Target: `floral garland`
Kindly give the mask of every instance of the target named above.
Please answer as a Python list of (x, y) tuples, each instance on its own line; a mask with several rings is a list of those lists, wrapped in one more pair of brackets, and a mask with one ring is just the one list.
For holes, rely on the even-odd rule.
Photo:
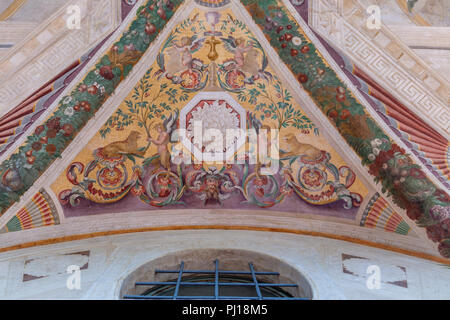
[(76, 87), (69, 95), (61, 99), (58, 108), (49, 119), (35, 129), (35, 131), (18, 150), (18, 151), (0, 165), (0, 214), (2, 214), (26, 192), (55, 159), (61, 156), (61, 153), (99, 109), (116, 88), (129, 73), (161, 31), (183, 1), (179, 0), (160, 1), (150, 0), (138, 9), (136, 16), (130, 26), (99, 61), (96, 65)]
[(406, 210), (408, 216), (416, 221), (418, 225), (427, 229), (428, 237), (433, 241), (439, 243), (439, 252), (445, 257), (450, 258), (450, 197), (443, 191), (438, 189), (426, 176), (419, 166), (415, 164), (407, 153), (391, 140), (368, 114), (332, 69), (328, 66), (319, 52), (311, 41), (305, 36), (300, 27), (288, 12), (281, 1), (275, 0), (260, 1), (254, 0), (242, 0), (250, 14), (265, 34), (270, 43), (277, 51), (280, 57), (296, 77), (299, 82), (349, 144), (362, 159), (362, 164), (369, 167), (369, 172), (375, 177), (375, 181), (382, 184), (382, 191), (392, 196), (394, 202), (400, 207)]

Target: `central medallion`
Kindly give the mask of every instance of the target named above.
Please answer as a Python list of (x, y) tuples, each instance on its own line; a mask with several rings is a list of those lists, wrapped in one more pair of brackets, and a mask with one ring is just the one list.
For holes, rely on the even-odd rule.
[(229, 160), (234, 154), (245, 142), (245, 136), (240, 130), (246, 130), (246, 112), (228, 93), (222, 92), (202, 92), (195, 96), (180, 112), (180, 128), (185, 130), (181, 135), (183, 144), (195, 157), (199, 161), (211, 161), (213, 162)]

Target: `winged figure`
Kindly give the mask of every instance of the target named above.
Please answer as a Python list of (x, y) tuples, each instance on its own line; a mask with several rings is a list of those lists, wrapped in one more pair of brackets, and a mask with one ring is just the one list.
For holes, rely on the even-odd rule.
[(259, 60), (259, 53), (252, 44), (248, 44), (244, 38), (240, 38), (236, 39), (232, 36), (228, 36), (228, 38), (221, 38), (227, 51), (228, 51), (234, 54), (234, 60), (236, 64), (235, 68), (251, 74), (253, 75), (257, 75), (260, 69)]
[(175, 74), (184, 70), (193, 68), (193, 63), (195, 60), (193, 57), (193, 53), (197, 52), (203, 45), (205, 38), (197, 38), (197, 35), (190, 37), (186, 36), (182, 37), (178, 42), (174, 40), (172, 45), (167, 52), (167, 56), (168, 60), (165, 66), (168, 74)]

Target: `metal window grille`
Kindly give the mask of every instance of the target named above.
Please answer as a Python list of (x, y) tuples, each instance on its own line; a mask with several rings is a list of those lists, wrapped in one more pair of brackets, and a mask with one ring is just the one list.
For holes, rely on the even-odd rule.
[[(178, 274), (177, 281), (159, 282), (136, 282), (135, 286), (171, 286), (175, 287), (173, 295), (124, 295), (124, 299), (166, 300), (308, 300), (307, 298), (285, 297), (266, 297), (261, 293), (261, 288), (268, 287), (276, 288), (289, 287), (298, 287), (298, 284), (280, 283), (263, 283), (258, 281), (257, 276), (265, 275), (280, 276), (277, 272), (256, 272), (252, 263), (249, 263), (249, 271), (231, 271), (219, 270), (219, 260), (215, 260), (215, 270), (184, 270), (184, 262), (181, 262), (179, 270), (155, 270), (155, 273)], [(227, 286), (246, 286), (255, 288), (255, 296), (220, 296), (220, 287), (226, 287)], [(214, 295), (196, 296), (179, 296), (180, 288), (184, 286), (214, 286)], [(198, 275), (203, 274), (214, 275), (214, 281), (194, 282), (182, 281), (183, 275)], [(252, 282), (223, 282), (219, 281), (219, 275), (251, 276)]]

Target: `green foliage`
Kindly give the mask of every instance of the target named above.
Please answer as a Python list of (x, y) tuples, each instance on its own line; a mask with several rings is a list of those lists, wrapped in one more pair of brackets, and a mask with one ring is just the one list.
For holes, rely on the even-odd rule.
[[(289, 91), (284, 88), (280, 80), (275, 75), (273, 80), (266, 83), (262, 82), (258, 82), (255, 86), (244, 89), (237, 94), (237, 99), (241, 102), (247, 102), (255, 106), (254, 110), (258, 112), (262, 121), (267, 120), (275, 120), (278, 124), (278, 129), (287, 128), (291, 126), (297, 129), (314, 129), (316, 134), (318, 133), (314, 125), (310, 119), (299, 110), (295, 108), (292, 103), (293, 98)], [(270, 88), (275, 89), (275, 96), (271, 93)]]
[(153, 70), (151, 67), (133, 89), (131, 99), (124, 101), (126, 108), (119, 108), (107, 121), (100, 131), (101, 138), (106, 138), (108, 134), (112, 132), (113, 129), (118, 130), (122, 130), (131, 125), (135, 124), (146, 131), (148, 137), (150, 137), (150, 130), (153, 123), (154, 119), (162, 118), (162, 113), (173, 110), (170, 104), (160, 100), (168, 99), (171, 104), (175, 104), (188, 99), (188, 94), (182, 90), (172, 87), (166, 82), (157, 82), (157, 85), (149, 81), (152, 76)]

